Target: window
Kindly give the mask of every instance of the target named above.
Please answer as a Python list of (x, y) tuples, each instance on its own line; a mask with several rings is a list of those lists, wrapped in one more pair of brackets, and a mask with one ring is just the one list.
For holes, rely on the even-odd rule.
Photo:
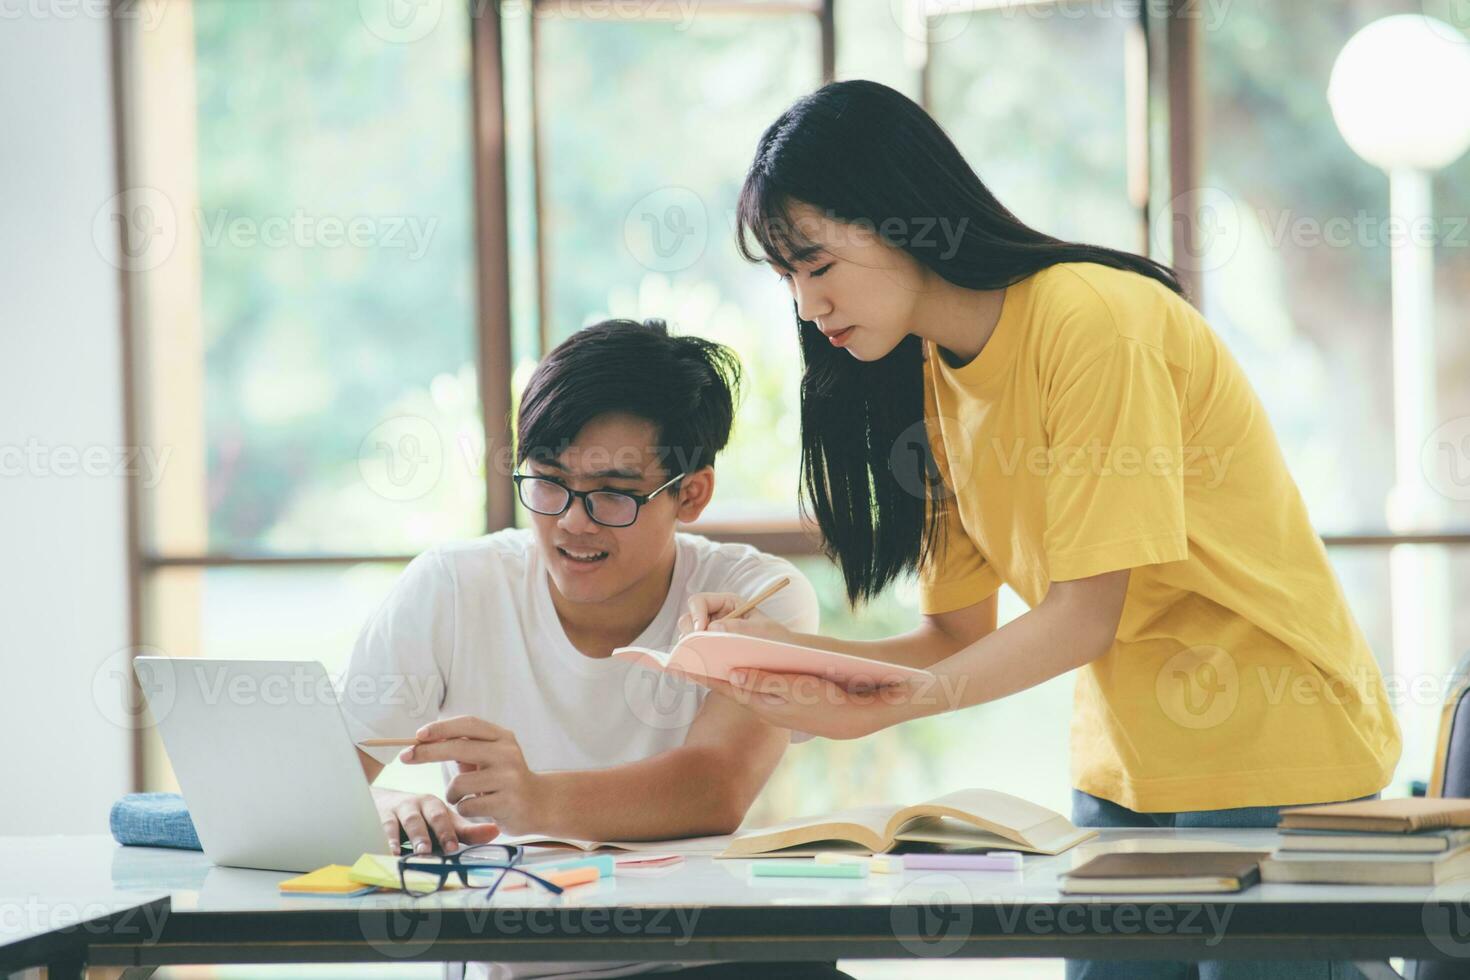
[[(795, 96), (816, 86), (825, 72), (821, 4), (707, 4), (688, 22), (624, 16), (628, 8), (508, 5), (501, 20), (494, 5), (414, 9), (411, 24), (376, 16), (377, 7), (312, 0), (194, 0), (143, 31), (122, 20), (127, 128), (135, 412), (139, 441), (169, 452), (137, 500), (141, 605), (136, 642), (172, 655), (314, 658), (340, 670), (360, 628), (405, 559), (435, 543), (486, 532), (487, 497), (510, 472), (480, 401), (485, 383), (517, 392), (540, 354), (592, 318), (656, 315), (734, 346), (747, 364), (747, 393), (722, 475), (716, 518), (794, 521), (796, 368), (769, 332), (785, 328), (791, 313), (772, 277), (737, 257), (728, 225), (741, 175), (759, 131)], [(511, 319), (498, 321), (481, 291), (485, 203), (477, 199), (475, 130), (496, 107), (476, 102), (476, 59), (492, 53), (496, 63), (477, 65), (505, 87), (505, 156), (479, 162), (508, 187), (504, 230)], [(172, 785), (162, 747), (146, 732), (138, 740), (147, 785)], [(294, 616), (315, 611), (322, 617), (303, 635)], [(289, 648), (266, 639), (273, 630), (294, 637)], [(512, 360), (496, 360), (502, 335)]]
[(1024, 222), (1060, 238), (1137, 251), (1146, 251), (1144, 215), (1147, 187), (1143, 101), (1144, 67), (1143, 24), (1123, 6), (1034, 3), (1011, 3), (933, 22), (926, 70), (927, 105), (996, 196)]
[(536, 18), (534, 76), (539, 155), (542, 344), (549, 348), (585, 324), (610, 316), (669, 319), (675, 331), (695, 332), (733, 347), (745, 364), (747, 388), (728, 450), (721, 456), (720, 485), (706, 519), (725, 524), (743, 518), (795, 518), (798, 363), (787, 346), (794, 327), (789, 300), (768, 270), (745, 263), (734, 250), (733, 216), (739, 188), (759, 135), (792, 100), (821, 83), (820, 24), (808, 13), (697, 16), (687, 27), (667, 19), (608, 22), (556, 16), (554, 7)]
[[(1391, 14), (1424, 12), (1418, 3), (1383, 0), (1349, 6), (1284, 5), (1253, 1), (1236, 6), (1202, 35), (1206, 245), (1191, 261), (1204, 278), (1204, 313), (1243, 365), (1264, 402), (1316, 525), (1325, 533), (1345, 589), (1385, 671), (1405, 735), (1405, 753), (1393, 789), (1402, 792), (1410, 778), (1426, 778), (1447, 674), (1470, 650), (1470, 616), (1450, 599), (1464, 590), (1470, 526), (1470, 424), (1470, 338), (1458, 327), (1470, 302), (1470, 273), (1462, 217), (1470, 206), (1470, 158), (1462, 158), (1433, 179), (1436, 294), (1433, 367), (1413, 381), (1437, 392), (1430, 430), (1412, 435), (1429, 502), (1412, 520), (1394, 520), (1389, 505), (1395, 494), (1394, 333), (1390, 268), (1395, 243), (1387, 176), (1356, 156), (1338, 132), (1325, 95), (1334, 60), (1350, 36), (1370, 22)], [(1443, 537), (1447, 544), (1402, 544), (1417, 534)]]
[[(341, 672), (358, 631), (401, 569), (401, 559), (442, 540), (483, 533), (485, 520), (484, 435), (477, 384), (475, 247), (469, 18), (445, 18), (413, 45), (376, 33), (353, 5), (307, 0), (198, 0), (172, 6), (154, 30), (132, 33), (125, 63), (131, 83), (126, 140), (132, 189), (133, 354), (139, 441), (159, 448), (161, 476), (140, 486), (141, 608), (137, 642), (171, 656), (320, 659), (332, 674)], [(173, 778), (155, 734), (144, 732), (138, 744), (146, 786), (168, 788)], [(421, 774), (404, 766), (396, 781), (412, 785)]]
[[(176, 655), (310, 657), (339, 670), (358, 630), (408, 557), (440, 541), (473, 536), (513, 521), (502, 421), (538, 357), (577, 328), (602, 316), (657, 317), (733, 346), (746, 364), (746, 393), (705, 530), (795, 557), (823, 594), (825, 629), (846, 636), (891, 635), (919, 618), (912, 583), (854, 615), (841, 602), (840, 578), (797, 524), (799, 370), (789, 298), (768, 270), (743, 263), (733, 249), (732, 208), (758, 135), (788, 102), (832, 74), (880, 79), (924, 100), (1003, 202), (1044, 232), (1174, 258), (1200, 287), (1204, 309), (1259, 391), (1359, 620), (1386, 671), (1441, 675), (1470, 645), (1470, 611), (1447, 602), (1406, 617), (1404, 548), (1429, 548), (1424, 592), (1447, 597), (1470, 583), (1470, 335), (1456, 328), (1470, 303), (1463, 217), (1470, 207), (1470, 156), (1436, 176), (1436, 428), (1423, 439), (1424, 479), (1438, 496), (1424, 526), (1390, 525), (1385, 506), (1395, 475), (1386, 179), (1354, 156), (1334, 129), (1324, 100), (1328, 70), (1346, 38), (1371, 18), (1419, 8), (1414, 0), (1295, 7), (1252, 0), (1159, 21), (1159, 5), (718, 0), (672, 20), (626, 5), (579, 3), (416, 5), (411, 24), (374, 17), (374, 5), (315, 0), (192, 0), (144, 31), (125, 21), (127, 209), (136, 441), (160, 455), (136, 506), (140, 607), (136, 641)], [(964, 785), (998, 785), (1066, 811), (1069, 676), (1002, 702), (847, 742), (794, 746), (750, 819), (887, 798), (915, 798)], [(1189, 184), (1190, 161), (1200, 161), (1199, 249), (1176, 249), (1169, 203)], [(1398, 704), (1412, 737), (1396, 787), (1425, 771), (1433, 704)], [(149, 788), (172, 781), (158, 744), (139, 735)], [(1187, 103), (1196, 76), (1201, 114), (1168, 112)], [(1024, 609), (1003, 589), (1002, 622)]]
[(172, 254), (140, 280), (143, 435), (171, 452), (162, 481), (143, 496), (147, 548), (158, 555), (411, 553), (447, 536), (474, 534), (483, 524), (484, 486), (463, 438), (480, 432), (474, 358), (474, 247), (468, 87), (468, 24), (447, 19), (415, 46), (398, 45), (372, 35), (352, 6), (316, 2), (202, 0), (174, 7), (162, 23), (173, 57), (138, 62), (140, 86), (169, 95), (135, 105), (136, 184), (146, 185), (177, 240)]

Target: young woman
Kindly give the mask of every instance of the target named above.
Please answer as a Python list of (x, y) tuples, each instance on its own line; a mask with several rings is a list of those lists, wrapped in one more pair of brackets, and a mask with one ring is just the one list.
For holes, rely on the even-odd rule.
[[(1400, 737), (1375, 660), (1344, 598), (1259, 400), (1229, 351), (1185, 297), (1172, 270), (1143, 256), (1055, 239), (1026, 226), (995, 199), (937, 124), (906, 96), (873, 82), (831, 83), (793, 105), (762, 135), (739, 200), (741, 253), (770, 264), (793, 295), (805, 370), (802, 387), (803, 497), (855, 602), (875, 596), (906, 571), (920, 574), (922, 625), (909, 634), (865, 643), (791, 633), (757, 615), (720, 623), (738, 597), (696, 596), (684, 626), (748, 632), (931, 669), (938, 685), (853, 694), (819, 680), (750, 672), (739, 690), (713, 683), (772, 723), (828, 737), (851, 739), (917, 717), (980, 704), (1078, 670), (1072, 727), (1074, 819), (1084, 825), (1145, 826), (1273, 825), (1276, 807), (1373, 795), (1387, 783), (1400, 753)], [(1031, 611), (997, 630), (995, 593), (1003, 582), (1025, 599)]]

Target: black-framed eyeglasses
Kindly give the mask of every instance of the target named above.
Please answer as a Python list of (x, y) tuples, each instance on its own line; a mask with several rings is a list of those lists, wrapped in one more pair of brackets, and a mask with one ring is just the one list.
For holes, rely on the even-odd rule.
[[(518, 874), (559, 896), (564, 888), (519, 866), (524, 850), (516, 845), (488, 843), (469, 846), (441, 857), (435, 856), (404, 855), (398, 859), (398, 873), (401, 890), (415, 898), (443, 891), (451, 875), (457, 877), (465, 888), (486, 888), (485, 899), (490, 899), (506, 877), (511, 874)], [(410, 874), (432, 876), (432, 882), (420, 877), (415, 877), (415, 888), (410, 889), (408, 875)], [(494, 880), (471, 883), (471, 876), (482, 878), (494, 873)], [(427, 884), (433, 884), (432, 888), (423, 888)]]
[(676, 484), (686, 476), (683, 471), (646, 495), (612, 490), (576, 491), (553, 479), (527, 474), (513, 474), (520, 501), (528, 510), (546, 516), (559, 517), (569, 509), (574, 498), (580, 499), (588, 515), (595, 523), (609, 527), (626, 527), (635, 523), (641, 508), (660, 493)]

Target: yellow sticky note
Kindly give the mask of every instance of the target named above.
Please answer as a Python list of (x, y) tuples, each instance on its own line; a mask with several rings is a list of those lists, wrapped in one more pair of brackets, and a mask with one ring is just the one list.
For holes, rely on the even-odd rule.
[(329, 894), (350, 893), (362, 890), (365, 884), (350, 878), (351, 869), (346, 866), (334, 864), (326, 866), (304, 874), (281, 881), (278, 887), (281, 892), (292, 893)]
[[(348, 872), (352, 881), (394, 890), (402, 890), (397, 867), (397, 859), (387, 855), (363, 854)], [(410, 871), (406, 874), (406, 882), (410, 891), (418, 893), (430, 893), (439, 887), (437, 875), (425, 872)], [(458, 889), (463, 887), (455, 873), (446, 876), (444, 887), (448, 889)]]

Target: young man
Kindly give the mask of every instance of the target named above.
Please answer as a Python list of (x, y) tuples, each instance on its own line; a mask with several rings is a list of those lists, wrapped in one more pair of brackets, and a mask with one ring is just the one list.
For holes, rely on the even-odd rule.
[[(791, 564), (743, 545), (721, 545), (674, 529), (699, 517), (715, 492), (714, 458), (729, 439), (739, 364), (729, 349), (696, 338), (670, 336), (662, 322), (613, 320), (583, 329), (552, 351), (536, 369), (523, 394), (517, 424), (517, 490), (532, 525), (433, 549), (417, 558), (361, 634), (352, 655), (344, 690), (359, 676), (383, 692), (390, 677), (415, 696), (384, 697), (368, 705), (342, 699), (353, 739), (410, 736), (440, 740), (406, 750), (400, 758), (413, 763), (443, 763), (449, 780), (444, 798), (374, 789), (390, 848), (396, 853), (401, 827), (419, 852), (488, 841), (500, 833), (540, 833), (584, 839), (659, 839), (733, 832), (780, 759), (790, 734), (703, 687), (608, 658), (621, 645), (671, 649), (691, 595), (714, 591), (751, 596), (778, 576), (790, 576), (792, 584), (762, 604), (762, 612), (801, 632), (817, 629), (818, 605), (813, 587)], [(678, 968), (680, 964), (473, 964), (472, 975), (498, 977), (569, 974), (604, 976)], [(375, 779), (396, 749), (360, 750), (368, 779)]]

